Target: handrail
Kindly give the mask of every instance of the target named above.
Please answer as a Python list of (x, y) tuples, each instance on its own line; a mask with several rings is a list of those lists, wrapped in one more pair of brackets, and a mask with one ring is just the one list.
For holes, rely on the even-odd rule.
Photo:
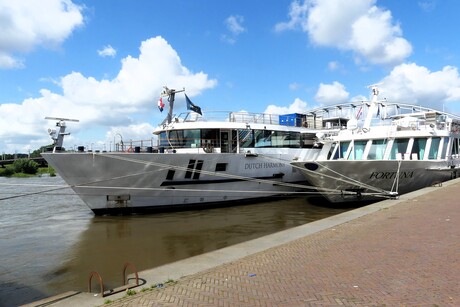
[(96, 275), (97, 275), (99, 280), (101, 292), (101, 295), (104, 296), (104, 287), (101, 275), (97, 272), (96, 271), (92, 271), (90, 274), (88, 282), (88, 292), (91, 293), (91, 281), (93, 276)]
[(139, 284), (139, 278), (138, 273), (136, 268), (133, 263), (127, 262), (126, 262), (124, 266), (123, 273), (123, 285), (127, 285), (128, 283), (128, 281), (126, 279), (126, 270), (128, 266), (131, 266), (134, 272), (136, 279), (136, 286), (140, 285)]
[[(107, 292), (104, 290), (104, 286), (103, 281), (101, 276), (98, 272), (94, 271), (91, 272), (89, 276), (88, 283), (88, 292), (91, 293), (91, 283), (93, 276), (97, 276), (99, 281), (100, 286), (101, 296), (103, 297), (124, 291), (131, 288), (139, 286), (139, 279), (138, 272), (136, 268), (132, 263), (128, 262), (126, 262), (123, 269), (123, 285), (120, 287), (109, 290)], [(129, 285), (129, 283), (126, 277), (126, 269), (130, 266), (132, 270), (135, 275), (136, 283), (133, 285)]]

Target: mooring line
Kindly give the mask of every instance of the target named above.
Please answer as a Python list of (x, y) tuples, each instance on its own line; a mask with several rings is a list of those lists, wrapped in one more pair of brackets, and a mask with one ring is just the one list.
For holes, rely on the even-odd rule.
[[(242, 176), (230, 174), (212, 172), (210, 171), (199, 170), (195, 170), (195, 172), (212, 176), (217, 177), (229, 178), (255, 182), (269, 184), (273, 184), (295, 188), (304, 189), (315, 189), (315, 187), (305, 185), (288, 183), (284, 182), (262, 179), (256, 179), (249, 177)], [(146, 165), (150, 165), (172, 169), (187, 171), (189, 167), (178, 166), (161, 163), (149, 161), (144, 161), (136, 159), (132, 159), (124, 157), (120, 157), (112, 155), (97, 155), (100, 157), (105, 157), (129, 162), (142, 164)], [(142, 175), (148, 173), (146, 172), (141, 173), (130, 175), (126, 175), (129, 176)], [(98, 181), (98, 182), (109, 181), (115, 178), (111, 178)], [(155, 170), (151, 172), (159, 171)], [(122, 176), (118, 178), (123, 178)]]
[(8, 197), (0, 198), (0, 201), (5, 200), (17, 198), (40, 194), (49, 192), (58, 190), (70, 188), (68, 187), (60, 187), (56, 188), (42, 191), (33, 192), (29, 193), (25, 193), (17, 195), (10, 196)]

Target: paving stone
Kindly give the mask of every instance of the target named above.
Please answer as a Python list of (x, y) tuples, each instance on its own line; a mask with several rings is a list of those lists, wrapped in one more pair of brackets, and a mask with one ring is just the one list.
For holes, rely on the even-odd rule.
[(116, 301), (108, 306), (312, 306), (460, 306), (460, 182), (420, 196), (345, 223), (225, 264), (180, 279), (176, 284), (145, 292)]

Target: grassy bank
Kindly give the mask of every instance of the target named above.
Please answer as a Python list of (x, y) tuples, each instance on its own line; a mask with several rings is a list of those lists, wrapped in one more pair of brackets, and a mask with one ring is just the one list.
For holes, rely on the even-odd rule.
[(37, 173), (33, 174), (29, 174), (21, 172), (15, 172), (13, 171), (8, 167), (4, 168), (0, 168), (0, 176), (3, 177), (10, 177), (23, 178), (39, 176), (39, 177), (44, 175), (53, 177), (57, 175), (56, 174), (55, 170), (51, 167), (40, 167), (37, 169)]

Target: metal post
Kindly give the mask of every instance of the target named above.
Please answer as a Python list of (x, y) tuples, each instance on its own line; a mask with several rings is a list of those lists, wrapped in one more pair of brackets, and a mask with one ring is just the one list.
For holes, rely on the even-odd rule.
[(168, 115), (167, 120), (168, 124), (172, 122), (172, 115), (174, 106), (175, 94), (175, 90), (173, 89), (171, 90), (170, 90), (168, 99), (169, 103)]
[(185, 88), (181, 90), (177, 91), (174, 89), (170, 89), (166, 86), (163, 86), (164, 89), (163, 90), (161, 94), (161, 97), (168, 97), (168, 103), (169, 101), (168, 107), (168, 111), (167, 122), (169, 125), (172, 121), (173, 112), (175, 96), (176, 93), (183, 92), (185, 91)]

